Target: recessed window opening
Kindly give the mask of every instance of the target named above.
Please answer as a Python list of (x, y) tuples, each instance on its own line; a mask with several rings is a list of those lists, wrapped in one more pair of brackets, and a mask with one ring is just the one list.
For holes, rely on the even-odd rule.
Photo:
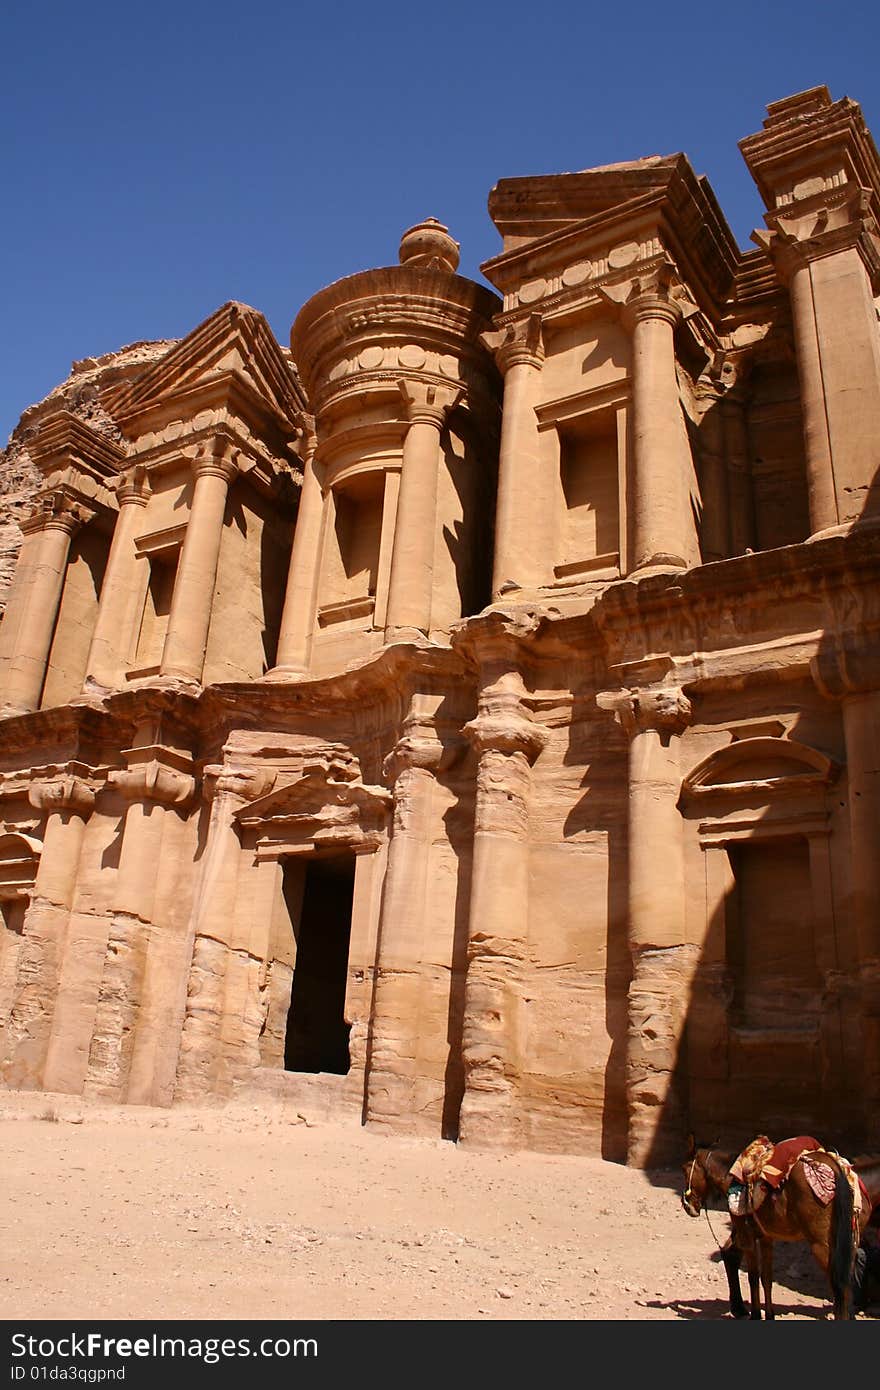
[(148, 559), (150, 570), (145, 604), (137, 650), (136, 663), (138, 667), (151, 667), (160, 663), (169, 620), (178, 566), (179, 550), (175, 548), (150, 555)]

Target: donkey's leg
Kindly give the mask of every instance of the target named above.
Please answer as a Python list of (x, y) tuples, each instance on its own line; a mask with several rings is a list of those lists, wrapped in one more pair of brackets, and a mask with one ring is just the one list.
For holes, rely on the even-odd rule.
[(775, 1319), (775, 1314), (772, 1304), (773, 1258), (773, 1244), (772, 1240), (761, 1238), (760, 1243), (760, 1257), (761, 1279), (764, 1295), (765, 1319), (770, 1320)]
[(747, 1273), (750, 1293), (750, 1319), (755, 1320), (761, 1319), (758, 1249), (754, 1226), (751, 1218), (735, 1218), (732, 1222), (734, 1243), (741, 1252)]
[(746, 1254), (746, 1263), (750, 1292), (751, 1320), (761, 1320), (760, 1291), (760, 1285), (757, 1250), (753, 1249)]
[(731, 1236), (722, 1249), (722, 1258), (728, 1283), (730, 1312), (734, 1318), (740, 1319), (748, 1316), (748, 1312), (743, 1299), (740, 1285), (739, 1272), (741, 1261), (741, 1252)]

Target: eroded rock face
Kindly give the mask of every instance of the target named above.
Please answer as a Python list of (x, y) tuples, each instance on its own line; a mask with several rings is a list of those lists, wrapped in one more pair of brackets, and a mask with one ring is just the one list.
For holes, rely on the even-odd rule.
[(28, 443), (35, 438), (43, 422), (62, 408), (87, 423), (95, 432), (115, 441), (121, 440), (121, 431), (103, 405), (103, 397), (118, 383), (138, 374), (149, 364), (161, 357), (173, 345), (173, 340), (134, 343), (115, 352), (74, 362), (69, 377), (40, 402), (26, 409), (0, 456), (0, 614), (3, 610), (14, 572), (21, 543), (20, 523), (28, 513), (40, 487), (41, 476), (29, 453)]
[(257, 1092), (356, 1124), (499, 1147), (595, 1153), (643, 1167), (677, 1160), (688, 1131), (723, 1133), (731, 1149), (754, 1133), (817, 1133), (844, 1148), (874, 1141), (880, 1106), (880, 775), (880, 560), (876, 495), (880, 346), (873, 296), (880, 287), (880, 162), (857, 107), (818, 89), (770, 106), (763, 131), (742, 146), (769, 209), (759, 250), (740, 252), (707, 187), (682, 154), (498, 184), (489, 201), (504, 247), (483, 269), (502, 297), (457, 275), (458, 243), (434, 217), (405, 232), (396, 265), (358, 273), (321, 290), (297, 314), (288, 353), (256, 310), (229, 302), (177, 343), (145, 344), (81, 364), (14, 432), (3, 474), (23, 539), (0, 633), (0, 1076), (5, 1084), (160, 1104)]

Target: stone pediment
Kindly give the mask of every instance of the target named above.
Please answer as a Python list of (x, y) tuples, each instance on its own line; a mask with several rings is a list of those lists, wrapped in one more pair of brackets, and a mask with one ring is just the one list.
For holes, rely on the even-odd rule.
[(770, 737), (755, 737), (738, 740), (712, 754), (691, 771), (682, 783), (682, 801), (728, 798), (736, 796), (763, 794), (767, 797), (790, 794), (819, 793), (833, 781), (838, 771), (837, 765), (822, 752), (793, 740)]
[(166, 401), (182, 395), (190, 395), (201, 385), (217, 384), (225, 378), (243, 384), (277, 417), (289, 422), (303, 409), (304, 399), (294, 372), (262, 315), (248, 306), (229, 301), (135, 379), (122, 384), (108, 400), (107, 407), (123, 426), (128, 419), (141, 417)]
[(363, 783), (356, 762), (340, 759), (321, 759), (304, 765), (301, 776), (240, 808), (234, 817), (241, 829), (255, 835), (257, 854), (264, 859), (334, 847), (361, 852), (377, 848), (384, 838), (392, 800), (391, 794), (385, 787)]
[(35, 837), (7, 828), (0, 828), (0, 899), (6, 900), (27, 896), (32, 892), (42, 850), (42, 842)]
[(501, 179), (489, 195), (489, 213), (502, 236), (524, 241), (567, 228), (586, 219), (615, 210), (634, 199), (664, 191), (669, 185), (680, 162), (687, 161), (684, 155), (653, 156), (577, 172)]

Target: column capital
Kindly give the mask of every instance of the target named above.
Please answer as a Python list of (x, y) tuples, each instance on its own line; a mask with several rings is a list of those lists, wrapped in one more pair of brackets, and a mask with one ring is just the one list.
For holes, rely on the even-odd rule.
[(213, 764), (204, 766), (202, 776), (202, 794), (205, 801), (212, 801), (218, 797), (226, 795), (244, 803), (249, 803), (269, 793), (274, 787), (278, 772), (273, 768), (238, 766), (231, 764)]
[(35, 782), (28, 788), (28, 800), (35, 809), (50, 814), (62, 811), (72, 812), (85, 820), (90, 816), (95, 804), (96, 795), (94, 787), (86, 780), (71, 773), (64, 774)]
[(719, 402), (731, 401), (737, 403), (744, 401), (753, 364), (753, 355), (746, 349), (719, 349), (713, 356), (708, 371), (709, 378), (717, 388)]
[(314, 456), (317, 446), (317, 433), (315, 415), (302, 411), (297, 414), (294, 421), (295, 427), (294, 439), (289, 446), (290, 450), (295, 454), (303, 469)]
[(872, 192), (850, 181), (836, 187), (826, 188), (812, 195), (783, 204), (780, 209), (765, 214), (766, 228), (752, 232), (752, 240), (764, 250), (774, 263), (781, 279), (786, 283), (798, 269), (814, 261), (855, 247), (876, 290), (880, 279), (880, 241), (877, 224), (871, 209)]
[(613, 711), (617, 721), (630, 737), (651, 729), (666, 737), (682, 733), (692, 720), (692, 705), (680, 688), (675, 686), (649, 688), (636, 688), (607, 693), (601, 692), (597, 697), (599, 707)]
[(823, 637), (818, 650), (810, 662), (810, 672), (817, 689), (826, 698), (839, 700), (851, 696), (880, 690), (880, 648), (876, 629), (863, 632), (846, 632)]
[(504, 674), (492, 685), (484, 688), (480, 696), (480, 708), (476, 717), (464, 726), (462, 731), (480, 756), (487, 751), (494, 751), (509, 755), (523, 753), (531, 765), (549, 742), (549, 731), (534, 721), (522, 701), (524, 689), (521, 676), (515, 670)]
[(136, 464), (121, 474), (116, 489), (116, 495), (120, 508), (124, 506), (132, 506), (147, 507), (152, 490), (145, 464)]
[(425, 423), (433, 425), (439, 432), (442, 428), (448, 415), (461, 400), (463, 393), (460, 388), (438, 386), (433, 384), (400, 379), (397, 384), (403, 401), (406, 418), (410, 424)]
[(542, 331), (542, 320), (540, 314), (531, 314), (527, 317), (511, 322), (498, 330), (481, 334), (479, 340), (482, 346), (493, 354), (500, 371), (505, 375), (512, 366), (524, 364), (539, 370), (543, 362), (545, 354)]
[(89, 523), (97, 514), (96, 510), (61, 490), (54, 490), (39, 495), (29, 513), (19, 524), (23, 533), (28, 534), (49, 530), (61, 530), (72, 538), (81, 527)]
[(615, 284), (598, 287), (603, 299), (618, 310), (625, 325), (630, 329), (638, 323), (652, 319), (666, 322), (675, 327), (684, 319), (691, 317), (698, 312), (698, 308), (679, 276), (676, 267), (668, 260), (640, 271), (627, 280)]
[(402, 772), (413, 769), (419, 769), (434, 773), (438, 772), (444, 753), (444, 746), (438, 735), (434, 721), (427, 717), (411, 717), (405, 721), (401, 735), (383, 762), (382, 770), (383, 780), (392, 787)]
[(191, 802), (196, 790), (196, 780), (189, 770), (194, 766), (191, 757), (157, 744), (122, 751), (128, 765), (126, 769), (114, 769), (108, 773), (108, 783), (117, 789), (127, 800), (152, 801), (169, 806), (184, 806)]
[(223, 479), (229, 487), (239, 471), (240, 450), (225, 439), (216, 439), (199, 448), (192, 461), (192, 468), (197, 481), (201, 476), (215, 476)]

